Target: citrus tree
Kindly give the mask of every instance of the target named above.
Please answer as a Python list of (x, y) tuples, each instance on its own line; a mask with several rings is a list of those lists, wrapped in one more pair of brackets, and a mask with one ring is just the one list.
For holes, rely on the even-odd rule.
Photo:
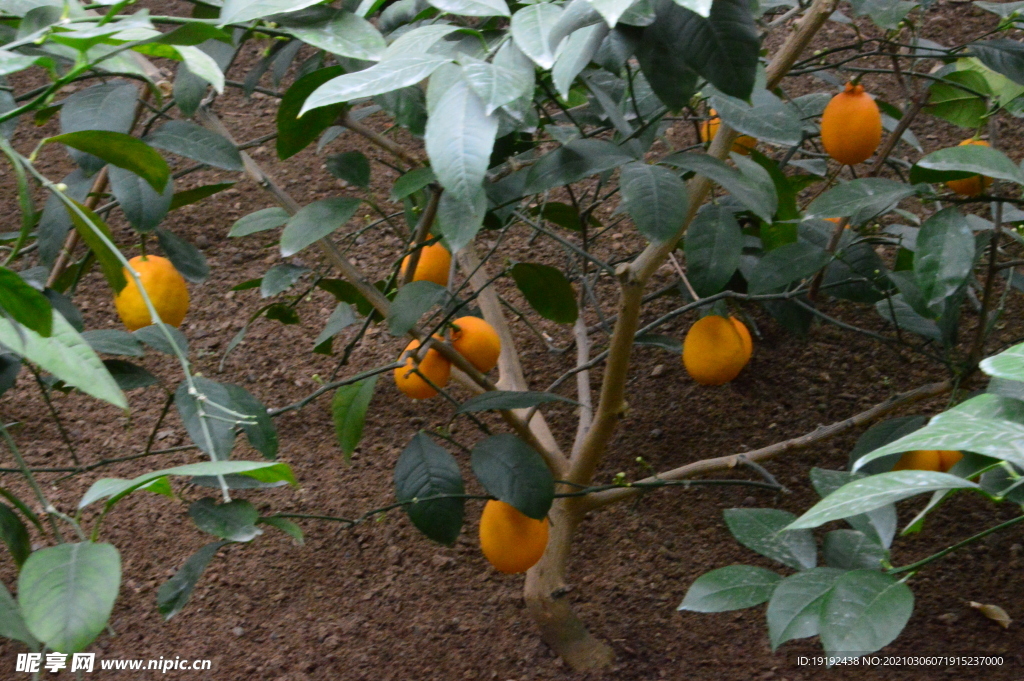
[[(395, 504), (342, 522), (352, 525), (399, 506), (429, 539), (452, 544), (461, 532), (468, 499), (486, 499), (480, 522), (481, 549), (497, 570), (526, 573), (524, 597), (545, 641), (575, 669), (605, 666), (613, 652), (578, 620), (567, 599), (567, 563), (581, 520), (602, 508), (674, 484), (744, 484), (778, 491), (779, 484), (758, 462), (858, 428), (909, 404), (949, 392), (973, 375), (1015, 279), (1019, 190), (1024, 174), (984, 132), (989, 121), (1024, 111), (1024, 47), (997, 34), (1017, 26), (1013, 6), (980, 4), (999, 14), (996, 28), (970, 42), (946, 46), (921, 38), (918, 4), (902, 1), (851, 4), (852, 21), (834, 0), (757, 4), (736, 0), (585, 0), (508, 4), (503, 0), (317, 2), (308, 0), (195, 1), (191, 16), (155, 15), (122, 2), (84, 7), (70, 0), (18, 0), (2, 8), (0, 147), (10, 164), (21, 210), (21, 228), (3, 237), (0, 389), (8, 389), (23, 368), (35, 375), (48, 406), (50, 390), (77, 389), (125, 409), (124, 391), (157, 385), (155, 377), (130, 360), (148, 348), (177, 357), (184, 380), (165, 396), (208, 461), (94, 484), (78, 507), (106, 500), (91, 526), (49, 504), (5, 426), (0, 428), (59, 544), (28, 553), (26, 525), (5, 505), (20, 574), (17, 601), (2, 593), (15, 638), (67, 652), (83, 648), (100, 632), (117, 594), (117, 549), (96, 541), (105, 511), (137, 488), (171, 495), (170, 475), (220, 491), (189, 508), (198, 528), (214, 536), (160, 591), (161, 610), (177, 612), (220, 545), (254, 540), (265, 523), (302, 538), (287, 513), (261, 517), (234, 489), (294, 482), (292, 471), (279, 461), (273, 418), (329, 393), (341, 451), (353, 453), (384, 373), (409, 400), (445, 400), (480, 436), (449, 428), (414, 433), (395, 465)], [(734, 380), (754, 352), (753, 307), (799, 335), (824, 322), (930, 358), (949, 378), (910, 390), (836, 424), (752, 452), (697, 460), (637, 481), (606, 474), (602, 465), (626, 413), (634, 353), (676, 351), (694, 381), (710, 387)], [(230, 187), (221, 183), (175, 192), (174, 181), (207, 166), (246, 174), (276, 203), (237, 220), (228, 235), (239, 238), (276, 229), (284, 258), (315, 248), (323, 257), (314, 269), (285, 262), (235, 289), (258, 289), (265, 302), (250, 318), (297, 324), (314, 288), (338, 300), (311, 351), (330, 356), (342, 331), (348, 338), (329, 380), (301, 402), (269, 409), (243, 388), (194, 375), (179, 324), (187, 313), (187, 281), (201, 281), (209, 272), (200, 250), (161, 225), (167, 213)], [(270, 140), (235, 140), (214, 111), (225, 86), (279, 98), (275, 147), (283, 161), (316, 142), (328, 172), (352, 189), (301, 206), (243, 150)], [(101, 269), (127, 331), (85, 331), (73, 300), (78, 281), (95, 265)], [(572, 342), (576, 362), (559, 376), (526, 376), (509, 322), (521, 321), (547, 343)], [(395, 337), (395, 362), (336, 377), (376, 324)], [(925, 154), (909, 128), (914, 119), (931, 115), (966, 129), (966, 144)], [(363, 153), (343, 149), (354, 134), (381, 149), (380, 170), (397, 174), (386, 201), (368, 190), (375, 169)], [(387, 273), (365, 271), (354, 263), (361, 249), (380, 249), (385, 234), (406, 244)], [(78, 168), (64, 178), (48, 178), (35, 164), (40, 147), (63, 144)], [(50, 578), (69, 590), (72, 575), (86, 575), (98, 596), (49, 609)], [(809, 50), (820, 27), (829, 19), (858, 26), (850, 43)], [(62, 133), (21, 149), (18, 126), (57, 116)], [(570, 403), (578, 418), (571, 432), (553, 432), (544, 416)], [(239, 432), (269, 460), (260, 463), (230, 459)], [(698, 317), (682, 341), (658, 330), (683, 315)], [(880, 334), (839, 314), (879, 314), (890, 325)], [(263, 57), (254, 65), (235, 64), (240, 47), (260, 43)], [(506, 245), (520, 233), (545, 245), (536, 255)], [(118, 210), (132, 229), (117, 240), (105, 220)], [(703, 476), (741, 466), (751, 479), (712, 480)], [(972, 306), (980, 319), (969, 334), (960, 333), (961, 313)], [(4, 491), (26, 521), (44, 526), (26, 503)], [(891, 483), (915, 491), (921, 474), (902, 472)], [(795, 96), (813, 73), (829, 90)], [(39, 88), (20, 85), (23, 70), (47, 77)], [(870, 93), (881, 86), (903, 93), (889, 103)], [(484, 493), (466, 493), (467, 467)], [(65, 524), (79, 533), (80, 542), (63, 541)], [(248, 324), (228, 344), (228, 354), (244, 339)], [(666, 299), (679, 303), (666, 312), (651, 312)], [(514, 289), (530, 309), (509, 302)]]

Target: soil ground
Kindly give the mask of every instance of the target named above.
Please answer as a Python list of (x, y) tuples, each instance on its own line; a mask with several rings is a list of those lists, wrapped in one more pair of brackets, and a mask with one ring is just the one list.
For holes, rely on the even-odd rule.
[[(1023, 536), (1018, 526), (938, 562), (912, 581), (917, 604), (907, 629), (881, 656), (1004, 655), (1002, 668), (823, 668), (798, 665), (797, 657), (821, 654), (815, 639), (792, 642), (772, 653), (761, 607), (717, 616), (676, 611), (691, 582), (708, 570), (736, 563), (772, 565), (731, 540), (720, 513), (730, 507), (773, 506), (800, 513), (816, 501), (806, 475), (809, 467), (842, 468), (858, 432), (770, 462), (769, 469), (793, 493), (781, 495), (745, 488), (678, 488), (653, 492), (633, 504), (613, 507), (586, 520), (572, 554), (569, 599), (593, 632), (613, 645), (617, 658), (614, 668), (604, 673), (573, 674), (540, 642), (522, 604), (522, 576), (503, 576), (490, 569), (475, 545), (477, 505), (470, 502), (463, 535), (452, 549), (435, 545), (419, 535), (399, 510), (351, 530), (327, 521), (301, 521), (307, 540), (301, 548), (273, 529), (246, 545), (230, 545), (214, 559), (182, 613), (165, 623), (155, 608), (156, 591), (206, 539), (186, 517), (187, 504), (212, 492), (177, 484), (180, 500), (139, 493), (123, 501), (105, 522), (103, 537), (121, 550), (125, 573), (110, 627), (91, 648), (103, 658), (210, 658), (212, 672), (135, 673), (132, 678), (301, 681), (316, 679), (377, 680), (704, 679), (1024, 679), (1024, 630), (1016, 621), (1006, 631), (968, 606), (971, 601), (1002, 605), (1014, 619), (1024, 619)], [(899, 392), (943, 376), (933, 361), (833, 326), (816, 326), (805, 340), (790, 335), (757, 308), (749, 309), (761, 333), (752, 362), (735, 382), (719, 388), (699, 388), (686, 375), (676, 356), (648, 345), (636, 347), (629, 414), (616, 435), (598, 481), (607, 482), (620, 470), (633, 478), (702, 458), (754, 449), (847, 417)], [(194, 303), (183, 328), (191, 343), (195, 369), (216, 380), (241, 384), (273, 408), (294, 402), (316, 389), (315, 376), (330, 376), (338, 360), (308, 353), (334, 302), (320, 291), (299, 306), (300, 325), (256, 321), (241, 345), (219, 366), (228, 342), (262, 303), (256, 290), (233, 292), (231, 288), (281, 262), (273, 233), (232, 240), (225, 236), (234, 220), (273, 202), (256, 184), (242, 178), (234, 188), (172, 214), (165, 226), (200, 246), (211, 266), (211, 278), (191, 288)], [(450, 412), (439, 401), (413, 405), (382, 377), (359, 449), (348, 466), (336, 446), (327, 397), (278, 418), (282, 458), (294, 468), (300, 487), (238, 493), (266, 513), (303, 513), (350, 517), (391, 502), (393, 463), (416, 429), (444, 424)], [(130, 393), (131, 416), (76, 394), (54, 398), (82, 463), (140, 452), (160, 412), (165, 394), (156, 387)], [(896, 540), (892, 562), (907, 564), (1013, 515), (1013, 509), (963, 495), (933, 514), (925, 533)], [(31, 466), (62, 467), (71, 464), (66, 447), (27, 376), (0, 403), (3, 422), (21, 422), (15, 434)], [(270, 142), (249, 151), (301, 204), (339, 194), (362, 195), (330, 178), (313, 148), (279, 164)], [(131, 477), (153, 469), (200, 460), (195, 451), (180, 451), (112, 466), (73, 477), (41, 473), (49, 499), (67, 511), (98, 477)], [(214, 107), (240, 141), (272, 133), (276, 103), (260, 94), (247, 101), (231, 89)], [(923, 15), (930, 37), (947, 43), (992, 24), (992, 16), (964, 3), (938, 2)], [(534, 390), (572, 366), (574, 353), (555, 354), (522, 324), (514, 325)], [(83, 281), (75, 298), (90, 329), (119, 327), (106, 287), (96, 271)], [(392, 231), (373, 231), (356, 250), (357, 264), (382, 277), (402, 243)], [(356, 350), (341, 376), (393, 360), (404, 344), (381, 329)], [(509, 236), (509, 255), (563, 266), (564, 254), (520, 229)], [(964, 134), (924, 116), (912, 127), (928, 150), (956, 143)], [(1004, 347), (1024, 337), (1021, 300), (1012, 298), (1007, 317), (989, 348)], [(878, 331), (886, 330), (870, 309), (836, 304), (828, 312)], [(150, 352), (142, 362), (173, 390), (181, 374), (172, 360)], [(188, 442), (173, 412), (157, 431), (158, 447), (171, 448)], [(1024, 154), (1018, 120), (1001, 122), (1001, 145), (1018, 161)], [(388, 158), (350, 133), (331, 144), (326, 153), (359, 150), (375, 161)], [(53, 179), (71, 169), (61, 150), (46, 149), (39, 167)], [(22, 151), (57, 129), (53, 122), (36, 130), (24, 122), (15, 140)], [(546, 411), (555, 433), (575, 432), (572, 409), (560, 406)], [(206, 169), (181, 180), (178, 190), (239, 177)], [(376, 162), (372, 195), (383, 200), (395, 175)], [(625, 254), (637, 244), (628, 233), (607, 240), (603, 257)], [(17, 645), (0, 641), (0, 678), (11, 678)], [(823, 45), (850, 38), (850, 28), (831, 23), (818, 41)], [(115, 211), (111, 224), (125, 249), (137, 240)], [(258, 55), (250, 45), (229, 77), (241, 80)], [(15, 211), (10, 179), (5, 175), (1, 199), (7, 216)], [(661, 299), (644, 316), (650, 320), (678, 304), (678, 299)], [(560, 347), (569, 344), (567, 329), (541, 324)], [(680, 337), (695, 317), (690, 315), (661, 330)], [(932, 414), (945, 405), (935, 400), (904, 413)], [(13, 588), (13, 567), (0, 562), (0, 580)], [(901, 505), (901, 521), (910, 519), (923, 501)], [(693, 132), (680, 125), (671, 137), (681, 145)], [(310, 251), (288, 262), (321, 265)], [(605, 306), (612, 304), (611, 284), (597, 290)], [(240, 443), (236, 458), (257, 458), (257, 454)], [(354, 331), (349, 329), (334, 345), (340, 349)], [(9, 473), (2, 483), (23, 492)], [(472, 438), (466, 423), (454, 435)], [(964, 325), (973, 327), (977, 317), (968, 311)], [(85, 678), (122, 678), (98, 672)]]

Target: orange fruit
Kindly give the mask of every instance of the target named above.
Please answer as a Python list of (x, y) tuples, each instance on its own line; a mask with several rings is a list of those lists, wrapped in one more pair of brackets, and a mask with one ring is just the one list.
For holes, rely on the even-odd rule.
[[(720, 126), (720, 119), (714, 109), (710, 109), (710, 114), (711, 118), (703, 122), (700, 128), (701, 142), (708, 143), (714, 139)], [(730, 151), (744, 155), (749, 155), (753, 149), (757, 147), (757, 139), (746, 135), (740, 135), (734, 142)]]
[(489, 500), (484, 507), (480, 522), (479, 534), (481, 550), (489, 562), (499, 571), (508, 574), (525, 572), (539, 561), (543, 554), (547, 545), (549, 532), (549, 522), (547, 518), (536, 520), (525, 515), (509, 504), (498, 500)]
[(955, 450), (937, 450), (940, 461), (940, 470), (943, 472), (947, 472), (957, 463), (963, 458), (962, 452)]
[(752, 355), (753, 343), (751, 335), (747, 327), (742, 321), (735, 317), (729, 317), (730, 320), (736, 329), (740, 337), (745, 356), (744, 366), (748, 362)]
[(495, 330), (489, 323), (482, 319), (474, 316), (465, 316), (454, 320), (453, 324), (459, 329), (452, 331), (451, 335), (453, 348), (480, 371), (485, 373), (496, 367), (501, 348), (500, 338)]
[(879, 108), (872, 97), (864, 92), (863, 86), (846, 83), (845, 91), (834, 96), (824, 110), (821, 121), (821, 139), (826, 152), (834, 159), (842, 164), (853, 165), (867, 160), (875, 151), (881, 142), (882, 124)]
[[(946, 182), (946, 186), (952, 191), (963, 196), (977, 196), (983, 193), (992, 184), (992, 178), (981, 175), (974, 175), (974, 176), (958, 180), (953, 180)], [(973, 138), (962, 141), (958, 146), (970, 145), (989, 146), (988, 141)]]
[[(405, 365), (394, 370), (394, 378), (397, 386), (404, 394), (412, 399), (425, 399), (437, 395), (437, 390), (420, 376), (412, 371), (414, 364), (414, 358), (410, 356), (406, 360)], [(451, 366), (450, 362), (436, 350), (431, 347), (420, 361), (418, 367), (419, 371), (438, 387), (443, 387), (449, 382)], [(408, 344), (403, 353), (408, 353), (418, 348), (420, 344), (418, 340), (414, 340)]]
[[(424, 280), (433, 282), (441, 286), (447, 286), (451, 262), (451, 256), (447, 249), (439, 242), (422, 248), (415, 272), (411, 281), (417, 281)], [(401, 274), (404, 278), (411, 255), (403, 259), (401, 267)]]
[[(139, 276), (140, 281), (162, 321), (173, 326), (180, 326), (189, 308), (189, 295), (185, 280), (167, 258), (151, 255), (144, 256), (140, 255), (129, 260), (129, 265)], [(134, 280), (125, 267), (124, 272), (127, 284), (115, 297), (114, 302), (118, 315), (130, 332), (155, 323)]]
[(749, 359), (749, 355), (746, 342), (734, 322), (721, 316), (709, 315), (697, 321), (687, 332), (683, 345), (682, 361), (687, 371), (694, 380), (703, 385), (720, 385), (732, 380), (738, 375)]
[(937, 471), (941, 471), (941, 459), (938, 450), (916, 450), (904, 453), (900, 459), (893, 468), (894, 471), (903, 470), (916, 470)]

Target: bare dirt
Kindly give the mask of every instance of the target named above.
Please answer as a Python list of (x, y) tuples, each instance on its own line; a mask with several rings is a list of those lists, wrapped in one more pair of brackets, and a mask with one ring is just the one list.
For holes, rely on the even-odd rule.
[[(708, 570), (736, 563), (773, 566), (732, 540), (721, 518), (723, 508), (773, 505), (799, 514), (817, 500), (807, 481), (809, 467), (842, 468), (858, 432), (770, 462), (769, 469), (793, 493), (781, 495), (744, 488), (678, 488), (653, 492), (636, 502), (597, 513), (584, 524), (573, 552), (568, 597), (593, 632), (614, 646), (616, 667), (604, 673), (572, 674), (539, 640), (521, 601), (522, 576), (501, 576), (488, 566), (475, 545), (478, 504), (470, 503), (463, 535), (452, 549), (432, 544), (418, 533), (399, 510), (351, 530), (329, 521), (301, 521), (307, 540), (301, 548), (273, 529), (246, 545), (230, 545), (213, 560), (184, 611), (166, 623), (155, 609), (156, 591), (207, 538), (186, 517), (187, 504), (212, 492), (176, 483), (180, 501), (140, 492), (122, 502), (104, 523), (103, 538), (120, 548), (124, 565), (122, 588), (111, 622), (113, 635), (103, 634), (91, 648), (103, 658), (210, 658), (212, 672), (132, 673), (133, 678), (267, 679), (277, 681), (348, 680), (721, 679), (1019, 679), (1024, 677), (1024, 631), (1016, 621), (1005, 631), (967, 605), (971, 601), (1002, 605), (1014, 619), (1024, 618), (1023, 537), (1018, 526), (946, 558), (914, 578), (915, 612), (904, 633), (880, 655), (1003, 655), (1009, 664), (1001, 668), (823, 668), (799, 666), (796, 658), (821, 653), (815, 639), (791, 642), (774, 654), (769, 647), (762, 607), (712, 616), (675, 610), (692, 581)], [(607, 482), (620, 470), (632, 478), (706, 457), (748, 450), (810, 431), (943, 375), (939, 364), (832, 326), (816, 326), (806, 340), (789, 335), (757, 308), (748, 308), (761, 333), (751, 364), (735, 382), (719, 388), (700, 388), (687, 377), (676, 356), (654, 347), (637, 346), (629, 410), (598, 479)], [(195, 369), (216, 380), (241, 384), (271, 407), (289, 404), (312, 392), (338, 361), (308, 352), (335, 303), (320, 291), (298, 306), (301, 324), (287, 326), (261, 319), (219, 369), (228, 342), (262, 303), (256, 290), (232, 292), (231, 288), (281, 262), (274, 233), (229, 240), (225, 234), (237, 218), (274, 203), (253, 181), (209, 169), (183, 178), (177, 189), (239, 179), (236, 187), (172, 214), (165, 226), (200, 246), (212, 267), (209, 280), (191, 287), (194, 305), (183, 327), (191, 342)], [(382, 377), (359, 449), (347, 466), (335, 443), (327, 397), (278, 418), (282, 459), (294, 468), (300, 487), (239, 493), (267, 513), (301, 513), (350, 517), (391, 502), (395, 459), (416, 430), (446, 423), (450, 410), (438, 401), (413, 405)], [(82, 463), (141, 452), (166, 398), (156, 387), (130, 393), (131, 416), (77, 394), (54, 398)], [(1013, 509), (963, 495), (934, 514), (925, 533), (896, 540), (892, 562), (907, 564), (1013, 515)], [(0, 402), (3, 422), (20, 422), (15, 435), (32, 467), (69, 467), (71, 459), (28, 374)], [(301, 203), (340, 194), (364, 196), (330, 178), (313, 148), (279, 164), (270, 142), (249, 151)], [(62, 473), (40, 473), (46, 493), (57, 506), (68, 511), (98, 477), (128, 477), (201, 458), (193, 449), (122, 463), (65, 479)], [(231, 89), (214, 107), (240, 141), (272, 133), (276, 103), (261, 95), (247, 101)], [(574, 353), (555, 354), (520, 322), (515, 332), (534, 390), (571, 367)], [(964, 3), (939, 2), (923, 16), (936, 40), (992, 24), (992, 17)], [(105, 284), (95, 271), (84, 279), (75, 298), (90, 329), (119, 327)], [(354, 253), (359, 265), (383, 277), (402, 244), (396, 232), (372, 230)], [(393, 360), (404, 344), (380, 328), (355, 352), (340, 376)], [(566, 257), (551, 244), (520, 229), (511, 233), (509, 255), (563, 267)], [(913, 128), (928, 150), (957, 142), (963, 133), (923, 115)], [(1024, 336), (1018, 297), (989, 348), (1005, 347)], [(625, 228), (614, 231), (598, 249), (602, 258), (625, 255), (638, 244)], [(880, 332), (885, 328), (867, 308), (836, 304), (828, 312)], [(142, 363), (174, 389), (181, 373), (171, 359), (149, 352)], [(174, 411), (157, 432), (159, 449), (187, 444), (187, 438)], [(358, 149), (377, 162), (388, 158), (349, 132), (330, 145), (328, 154)], [(71, 168), (61, 150), (46, 149), (39, 168), (56, 179)], [(15, 141), (23, 152), (57, 128), (53, 122), (37, 130), (23, 122)], [(1020, 161), (1019, 121), (1003, 119), (1002, 147)], [(547, 412), (556, 434), (575, 430), (571, 407), (554, 407)], [(376, 162), (370, 195), (384, 199), (395, 174)], [(137, 239), (115, 211), (111, 223), (124, 250), (137, 253)], [(12, 678), (16, 644), (0, 641), (0, 678)], [(820, 40), (825, 44), (849, 39), (851, 28), (831, 24)], [(250, 45), (230, 77), (240, 80), (258, 55)], [(563, 348), (570, 342), (569, 330), (547, 323), (539, 325)], [(655, 302), (644, 319), (652, 319), (679, 303), (673, 297)], [(5, 215), (16, 215), (10, 179), (3, 176)], [(670, 323), (662, 332), (681, 336), (695, 316)], [(13, 588), (15, 572), (7, 559), (0, 563), (0, 579)], [(908, 521), (923, 503), (920, 499), (901, 506), (901, 520)], [(932, 414), (945, 404), (935, 400), (905, 413)], [(311, 250), (288, 261), (321, 266)], [(598, 290), (607, 313), (613, 300), (608, 282)], [(469, 425), (459, 421), (455, 436), (473, 442)], [(5, 474), (2, 483), (24, 493), (15, 475)], [(85, 678), (120, 678), (129, 672), (96, 673)], [(681, 125), (672, 136), (685, 141), (693, 132)], [(259, 457), (241, 443), (236, 458)], [(355, 330), (349, 329), (334, 344), (340, 349)], [(512, 301), (526, 305), (503, 283)]]

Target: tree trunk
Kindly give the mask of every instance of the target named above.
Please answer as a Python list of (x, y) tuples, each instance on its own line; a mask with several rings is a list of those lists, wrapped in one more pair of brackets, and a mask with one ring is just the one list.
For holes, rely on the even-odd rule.
[(542, 639), (574, 670), (589, 670), (609, 667), (615, 655), (609, 646), (592, 635), (573, 611), (565, 595), (565, 570), (574, 535), (582, 516), (574, 508), (575, 498), (558, 498), (554, 503), (549, 514), (551, 522), (549, 541), (545, 553), (539, 562), (528, 571), (524, 589), (524, 598), (531, 615), (539, 627)]

